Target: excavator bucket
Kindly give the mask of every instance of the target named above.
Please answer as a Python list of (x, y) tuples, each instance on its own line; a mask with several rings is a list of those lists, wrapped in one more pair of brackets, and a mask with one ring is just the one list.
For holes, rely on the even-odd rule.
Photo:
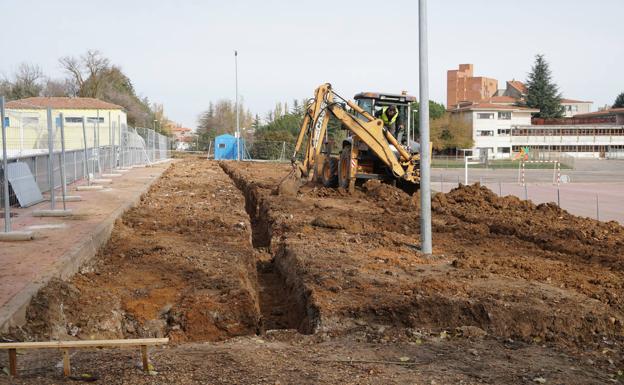
[(278, 195), (291, 196), (296, 196), (300, 186), (303, 184), (302, 179), (302, 174), (300, 169), (297, 164), (293, 164), (292, 170), (281, 180), (274, 192)]

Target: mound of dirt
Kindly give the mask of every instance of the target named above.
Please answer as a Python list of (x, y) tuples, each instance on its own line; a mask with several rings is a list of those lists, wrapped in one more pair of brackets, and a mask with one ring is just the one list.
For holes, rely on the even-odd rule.
[(553, 203), (547, 203), (536, 205), (529, 201), (524, 201), (514, 196), (499, 197), (493, 192), (478, 184), (459, 187), (446, 194), (435, 194), (432, 203), (433, 211), (440, 214), (453, 216), (471, 224), (484, 225), (489, 233), (516, 237), (536, 244), (544, 249), (568, 254), (573, 258), (580, 258), (586, 261), (598, 262), (621, 272), (624, 268), (624, 228), (616, 222), (603, 222), (570, 214)]

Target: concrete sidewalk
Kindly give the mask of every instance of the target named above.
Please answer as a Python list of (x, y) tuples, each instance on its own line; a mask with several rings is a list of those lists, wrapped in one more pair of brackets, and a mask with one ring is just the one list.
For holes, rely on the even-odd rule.
[[(67, 208), (73, 210), (74, 216), (66, 218), (57, 217), (53, 218), (33, 217), (33, 211), (50, 208), (50, 201), (40, 203), (30, 208), (10, 210), (18, 215), (12, 218), (12, 230), (17, 231), (33, 230), (38, 234), (36, 240), (23, 242), (0, 242), (0, 331), (5, 331), (9, 326), (23, 324), (26, 309), (33, 295), (53, 277), (66, 278), (77, 272), (81, 265), (95, 255), (98, 249), (107, 242), (115, 221), (129, 208), (135, 205), (141, 197), (169, 166), (170, 161), (143, 168), (132, 169), (98, 191), (75, 191), (75, 185), (68, 186), (68, 195), (80, 195), (83, 201), (67, 203)], [(56, 208), (62, 208), (62, 202), (56, 202)]]

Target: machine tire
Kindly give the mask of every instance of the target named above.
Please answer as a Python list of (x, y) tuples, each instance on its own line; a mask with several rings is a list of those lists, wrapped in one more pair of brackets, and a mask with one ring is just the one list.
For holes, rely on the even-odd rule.
[(323, 164), (322, 172), (321, 174), (322, 184), (326, 187), (338, 187), (338, 159), (333, 157), (328, 157)]
[(340, 155), (340, 158), (338, 168), (338, 186), (345, 189), (349, 189), (349, 177), (351, 165), (351, 145), (344, 145)]

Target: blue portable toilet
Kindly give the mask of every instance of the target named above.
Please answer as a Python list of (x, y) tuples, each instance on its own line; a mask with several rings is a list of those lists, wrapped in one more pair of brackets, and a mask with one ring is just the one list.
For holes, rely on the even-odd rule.
[[(238, 146), (237, 139), (235, 136), (228, 134), (224, 134), (216, 137), (215, 136), (214, 157), (217, 160), (237, 160), (237, 150)], [(244, 147), (244, 142), (242, 137), (240, 141), (242, 149)]]

